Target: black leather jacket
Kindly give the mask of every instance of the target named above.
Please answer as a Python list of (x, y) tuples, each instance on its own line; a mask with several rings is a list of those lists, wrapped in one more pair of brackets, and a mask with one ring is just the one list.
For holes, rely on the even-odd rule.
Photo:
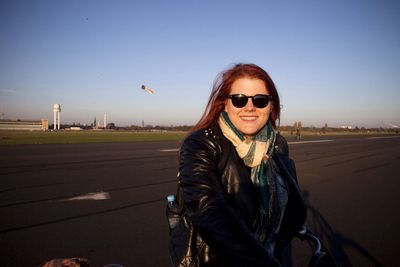
[(185, 204), (185, 220), (190, 233), (190, 238), (186, 254), (180, 266), (216, 266), (220, 267), (249, 266), (278, 266), (274, 256), (290, 241), (294, 234), (305, 221), (306, 213), (306, 206), (297, 182), (294, 162), (288, 156), (288, 146), (286, 141), (282, 136), (277, 135), (275, 151), (272, 157), (289, 187), (289, 197), (283, 218), (280, 231), (277, 239), (275, 252), (262, 244), (252, 233), (260, 208), (260, 203), (258, 192), (250, 178), (250, 170), (243, 162), (230, 141), (224, 137), (218, 125), (204, 129), (192, 133), (183, 142), (180, 153), (179, 183), (180, 187), (178, 198)]

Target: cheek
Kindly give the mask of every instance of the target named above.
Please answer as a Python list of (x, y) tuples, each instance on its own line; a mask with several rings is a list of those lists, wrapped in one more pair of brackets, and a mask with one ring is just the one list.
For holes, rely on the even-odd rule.
[(272, 109), (273, 108), (269, 109), (268, 115), (267, 115), (269, 119), (272, 119)]
[(224, 104), (224, 111), (228, 113), (229, 107), (229, 102), (228, 101), (230, 100), (227, 99)]
[(267, 114), (266, 112), (267, 116), (271, 116), (273, 107), (272, 105), (267, 108)]

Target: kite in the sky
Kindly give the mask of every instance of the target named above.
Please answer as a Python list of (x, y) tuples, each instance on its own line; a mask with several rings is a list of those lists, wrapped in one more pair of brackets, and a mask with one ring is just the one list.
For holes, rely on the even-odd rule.
[(142, 85), (141, 88), (143, 90), (150, 94), (154, 94), (154, 90), (153, 90), (148, 87), (144, 85)]

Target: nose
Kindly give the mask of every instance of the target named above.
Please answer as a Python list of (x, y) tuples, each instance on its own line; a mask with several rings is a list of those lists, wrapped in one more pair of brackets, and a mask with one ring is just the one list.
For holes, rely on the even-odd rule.
[(256, 108), (253, 103), (253, 99), (251, 98), (249, 98), (245, 107), (245, 110), (248, 111), (255, 111)]

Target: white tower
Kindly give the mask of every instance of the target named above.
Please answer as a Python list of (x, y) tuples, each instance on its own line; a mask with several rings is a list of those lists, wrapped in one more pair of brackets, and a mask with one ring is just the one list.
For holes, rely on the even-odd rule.
[(54, 128), (53, 128), (54, 130), (59, 129), (60, 129), (60, 118), (61, 108), (60, 104), (55, 104), (53, 105), (54, 119)]
[(106, 129), (107, 123), (107, 116), (108, 115), (104, 114), (104, 129)]

